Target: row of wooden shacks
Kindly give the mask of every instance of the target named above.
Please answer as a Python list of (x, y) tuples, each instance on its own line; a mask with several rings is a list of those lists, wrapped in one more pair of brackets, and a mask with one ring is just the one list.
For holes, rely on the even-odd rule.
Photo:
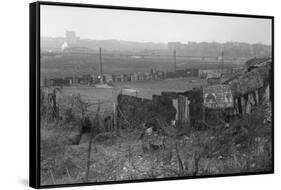
[(164, 73), (159, 71), (156, 73), (152, 74), (148, 72), (135, 72), (131, 74), (103, 74), (102, 76), (97, 74), (85, 74), (78, 76), (58, 78), (44, 78), (42, 82), (41, 83), (42, 86), (66, 86), (79, 84), (84, 85), (89, 85), (101, 83), (105, 83), (110, 84), (118, 82), (142, 81), (147, 80), (158, 80), (165, 79), (164, 74)]
[(152, 100), (120, 94), (118, 100), (119, 111), (123, 113), (118, 115), (128, 116), (127, 120), (132, 117), (136, 121), (144, 121), (148, 116), (146, 115), (154, 115), (149, 112), (156, 112), (160, 117), (165, 119), (169, 123), (177, 122), (177, 126), (187, 126), (184, 124), (188, 123), (193, 126), (199, 123), (204, 123), (217, 125), (223, 121), (227, 123), (232, 116), (250, 114), (255, 108), (255, 107), (266, 102), (271, 102), (273, 89), (272, 82), (272, 58), (255, 58), (246, 62), (244, 70), (231, 77), (220, 80), (220, 84), (209, 85), (183, 92), (162, 92), (161, 95), (153, 95)]
[[(187, 69), (176, 70), (175, 72), (168, 72), (153, 70), (145, 72), (136, 72), (124, 74), (103, 74), (102, 78), (100, 74), (90, 74), (89, 73), (78, 76), (59, 77), (49, 78), (45, 77), (41, 78), (41, 86), (45, 87), (52, 86), (66, 86), (79, 84), (84, 85), (88, 85), (101, 83), (101, 82), (110, 84), (118, 82), (131, 82), (135, 81), (158, 80), (162, 80), (172, 78), (186, 77), (190, 77), (211, 78), (208, 80), (211, 80), (222, 73), (222, 70), (218, 69), (200, 69), (191, 68)], [(233, 73), (237, 72), (237, 68), (230, 69), (225, 69), (223, 72), (227, 74), (229, 73)]]
[(167, 78), (186, 77), (198, 77), (198, 69), (185, 69), (183, 70), (178, 70), (175, 72), (167, 72), (155, 70), (148, 71), (146, 72), (136, 72), (124, 74), (103, 74), (102, 77), (98, 74), (85, 74), (78, 76), (72, 76), (60, 78), (59, 77), (53, 78), (46, 78), (41, 79), (41, 86), (64, 86), (78, 84), (85, 84), (83, 85), (90, 84), (95, 84), (102, 83), (100, 82), (111, 84), (109, 83), (122, 82), (144, 81), (149, 80), (163, 80)]

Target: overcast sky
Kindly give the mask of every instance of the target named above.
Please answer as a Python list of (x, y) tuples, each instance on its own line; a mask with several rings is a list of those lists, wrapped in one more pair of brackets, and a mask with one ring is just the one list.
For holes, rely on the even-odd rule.
[(57, 6), (41, 5), (41, 36), (48, 37), (60, 37), (65, 36), (65, 31), (70, 30), (75, 31), (80, 38), (88, 38), (100, 40), (116, 39), (120, 40), (144, 42), (165, 42), (178, 41), (184, 43), (189, 41), (202, 42), (202, 41), (211, 42), (215, 41), (218, 42), (235, 41), (239, 42), (271, 44), (271, 19), (266, 19), (246, 18), (218, 16), (166, 13), (135, 11), (88, 8), (71, 7)]

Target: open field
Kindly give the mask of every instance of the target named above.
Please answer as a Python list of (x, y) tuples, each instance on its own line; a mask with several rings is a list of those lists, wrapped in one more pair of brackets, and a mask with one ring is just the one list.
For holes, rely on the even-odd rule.
[[(61, 77), (68, 76), (79, 75), (87, 73), (99, 73), (99, 59), (98, 55), (62, 55), (57, 57), (41, 57), (41, 75), (51, 77)], [(127, 57), (115, 55), (116, 56), (106, 56), (102, 58), (103, 65), (103, 69), (104, 73), (125, 73), (146, 71), (150, 71), (150, 69), (154, 69), (162, 71), (174, 71), (174, 61), (172, 55), (168, 55), (171, 57), (153, 57), (137, 58)], [(179, 57), (177, 60), (177, 68), (180, 69), (190, 68), (207, 69), (217, 69), (221, 67), (221, 63), (217, 60), (205, 58), (206, 59), (191, 59), (183, 57)], [(239, 63), (231, 61), (225, 60), (225, 68), (230, 67), (235, 67), (239, 66)], [(245, 63), (241, 62), (240, 65)]]
[[(114, 104), (117, 104), (117, 98), (118, 94), (124, 94), (132, 96), (135, 96), (147, 99), (152, 99), (152, 95), (161, 95), (161, 92), (165, 91), (182, 92), (190, 90), (195, 87), (198, 87), (206, 85), (206, 81), (202, 79), (186, 78), (177, 78), (175, 79), (170, 79), (155, 81), (152, 80), (148, 81), (124, 82), (115, 83), (113, 88), (97, 88), (93, 86), (82, 85), (74, 86), (64, 86), (59, 93), (62, 98), (66, 96), (78, 95), (79, 94), (84, 101), (90, 103), (95, 103), (100, 102), (102, 111), (112, 111)], [(96, 108), (96, 103), (88, 109), (95, 110)]]
[(162, 91), (166, 91), (183, 92), (189, 90), (195, 87), (198, 87), (206, 85), (206, 81), (202, 79), (186, 78), (179, 78), (175, 79), (170, 79), (155, 81), (152, 80), (150, 81), (125, 82), (115, 83), (114, 84), (113, 88), (96, 88), (92, 86), (85, 86), (87, 85), (79, 86), (75, 86), (63, 87), (62, 93), (66, 95), (76, 94), (80, 94), (85, 100), (94, 101), (100, 100), (103, 101), (116, 101), (116, 96), (120, 93), (124, 94), (133, 95), (144, 98), (151, 99), (153, 94), (157, 94), (160, 95)]

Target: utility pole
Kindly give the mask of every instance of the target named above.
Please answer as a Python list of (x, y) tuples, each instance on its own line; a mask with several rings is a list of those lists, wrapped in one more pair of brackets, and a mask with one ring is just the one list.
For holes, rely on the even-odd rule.
[(221, 60), (221, 69), (222, 69), (221, 73), (223, 76), (224, 72), (224, 52), (222, 49)]
[(103, 78), (102, 65), (102, 50), (103, 49), (99, 48), (99, 52), (100, 66), (100, 75), (101, 79), (100, 77), (100, 83), (103, 83)]
[(177, 68), (176, 61), (176, 50), (173, 51), (174, 61), (174, 70), (176, 73)]

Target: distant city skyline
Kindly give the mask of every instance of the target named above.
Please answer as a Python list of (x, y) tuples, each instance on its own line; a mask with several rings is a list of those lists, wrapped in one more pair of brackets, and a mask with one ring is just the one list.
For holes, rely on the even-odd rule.
[(51, 6), (41, 5), (41, 37), (65, 37), (65, 31), (74, 31), (78, 37), (82, 39), (105, 40), (119, 40), (139, 42), (151, 42), (158, 43), (179, 42), (183, 43), (194, 42), (216, 42), (220, 43), (231, 42), (243, 42), (252, 44), (259, 43), (271, 45), (271, 20), (269, 19), (236, 17), (216, 16), (205, 15), (183, 14), (136, 11), (89, 8), (68, 7), (58, 6)]

